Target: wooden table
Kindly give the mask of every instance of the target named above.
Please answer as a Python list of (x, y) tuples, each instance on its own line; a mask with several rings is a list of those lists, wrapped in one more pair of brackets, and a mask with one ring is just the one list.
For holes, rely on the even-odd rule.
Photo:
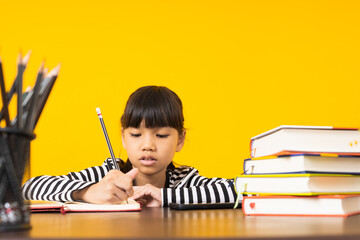
[(165, 208), (145, 208), (140, 212), (100, 213), (68, 213), (64, 215), (57, 213), (40, 213), (32, 214), (31, 219), (32, 230), (8, 233), (0, 233), (0, 239), (50, 239), (54, 238), (61, 239), (115, 239), (120, 238), (143, 239), (168, 239), (172, 238), (183, 239), (191, 238), (212, 239), (216, 238), (221, 239), (276, 239), (281, 238), (304, 239), (349, 239), (360, 239), (360, 214), (346, 218), (336, 217), (256, 217), (244, 216), (240, 209), (178, 211)]

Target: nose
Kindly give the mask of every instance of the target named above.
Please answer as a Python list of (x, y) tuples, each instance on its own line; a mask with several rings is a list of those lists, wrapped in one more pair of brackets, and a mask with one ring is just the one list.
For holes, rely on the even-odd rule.
[(156, 147), (155, 142), (152, 136), (150, 135), (145, 135), (144, 140), (142, 146), (142, 151), (155, 151)]

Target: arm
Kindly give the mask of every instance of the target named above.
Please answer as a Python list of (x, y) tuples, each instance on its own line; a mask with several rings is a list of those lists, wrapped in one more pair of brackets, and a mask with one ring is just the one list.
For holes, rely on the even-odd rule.
[(76, 200), (80, 200), (91, 203), (102, 204), (120, 204), (133, 195), (133, 181), (138, 173), (138, 169), (134, 168), (125, 174), (120, 171), (114, 169), (110, 171), (98, 182), (86, 188), (81, 189), (73, 191), (73, 198)]
[(55, 176), (44, 175), (35, 177), (30, 179), (23, 185), (22, 190), (23, 198), (27, 200), (36, 200), (59, 201), (74, 201), (72, 194), (75, 190), (83, 189), (88, 187), (94, 184), (100, 180), (105, 176), (108, 171), (107, 167), (104, 165), (101, 166), (93, 167), (85, 169), (79, 172), (71, 172), (67, 175)]
[(143, 186), (135, 187), (135, 192), (133, 198), (139, 200), (145, 200), (146, 206), (160, 206), (167, 207), (171, 202), (178, 203), (218, 203), (235, 202), (237, 195), (235, 191), (233, 179), (213, 178), (206, 178), (199, 175), (197, 170), (193, 168), (183, 167), (184, 168), (179, 168), (170, 173), (170, 177), (169, 187), (160, 189), (148, 184)]
[(212, 178), (206, 178), (197, 174), (195, 174), (186, 181), (181, 184), (177, 187), (173, 188), (166, 188), (162, 189), (162, 206), (168, 206), (168, 204), (173, 203), (216, 203), (235, 202), (237, 195), (234, 186), (234, 179)]
[(109, 168), (105, 162), (102, 166), (92, 167), (86, 169), (79, 172), (71, 172), (67, 175), (57, 176), (49, 176), (45, 175), (32, 178), (23, 185), (22, 190), (23, 198), (29, 200), (65, 201), (72, 201), (81, 200), (96, 203), (117, 203), (125, 199), (132, 194), (132, 178), (136, 177), (137, 170), (134, 170), (125, 175), (121, 172), (116, 170), (109, 170)]

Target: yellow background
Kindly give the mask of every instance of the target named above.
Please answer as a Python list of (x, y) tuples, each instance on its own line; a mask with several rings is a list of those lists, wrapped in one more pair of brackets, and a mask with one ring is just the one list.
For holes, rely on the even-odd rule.
[(174, 157), (176, 162), (197, 167), (204, 176), (233, 177), (241, 173), (243, 159), (249, 157), (249, 139), (253, 136), (283, 124), (312, 125), (325, 125), (347, 127), (360, 127), (360, 73), (359, 69), (360, 47), (360, 1), (331, 1), (302, 0), (296, 1), (255, 0), (247, 1), (193, 1), (88, 1), (10, 1), (0, 0), (0, 54), (3, 60), (7, 89), (16, 75), (16, 56), (21, 49), (24, 55), (30, 48), (33, 52), (24, 77), (24, 86), (33, 85), (41, 61), (45, 58), (47, 67), (52, 68), (61, 63), (60, 75), (55, 85), (35, 131), (37, 137), (32, 143), (31, 162), (33, 176), (41, 174), (62, 174), (101, 164), (109, 154), (95, 109), (101, 107), (107, 128), (116, 155), (126, 159), (126, 154), (121, 145), (119, 120), (129, 95), (141, 85), (166, 85), (176, 92), (183, 101), (187, 134), (185, 148)]

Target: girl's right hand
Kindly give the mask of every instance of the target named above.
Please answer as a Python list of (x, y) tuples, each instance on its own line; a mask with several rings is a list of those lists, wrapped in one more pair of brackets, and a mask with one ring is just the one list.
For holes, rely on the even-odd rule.
[(102, 204), (117, 204), (122, 202), (126, 200), (134, 194), (133, 187), (133, 182), (139, 170), (135, 168), (125, 174), (118, 170), (112, 170), (107, 173), (104, 178), (99, 181), (99, 182), (79, 191), (75, 191), (73, 194), (73, 198), (76, 200), (80, 200), (91, 203)]

